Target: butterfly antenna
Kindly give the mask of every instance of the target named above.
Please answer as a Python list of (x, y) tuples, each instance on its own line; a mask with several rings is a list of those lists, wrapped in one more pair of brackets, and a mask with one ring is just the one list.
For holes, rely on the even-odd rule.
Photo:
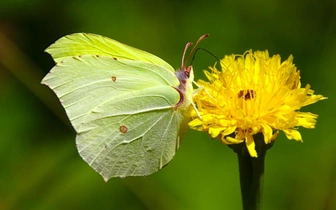
[(185, 59), (185, 63), (187, 63), (190, 57), (193, 53), (195, 49), (201, 40), (202, 41), (205, 37), (206, 39), (209, 35), (210, 34), (205, 34), (203, 35), (198, 39), (196, 43), (191, 50), (186, 60)]
[(198, 51), (198, 50), (202, 50), (208, 53), (212, 56), (219, 62), (220, 62), (220, 59), (218, 57), (208, 50), (203, 48), (197, 48), (195, 51), (191, 61), (191, 65), (192, 64), (195, 58), (196, 54)]
[(196, 47), (199, 43), (200, 41), (209, 36), (209, 34), (205, 34), (203, 35), (198, 39), (196, 43), (193, 47), (189, 53), (187, 58), (185, 60), (185, 57), (187, 50), (192, 44), (193, 43), (189, 42), (187, 43), (185, 48), (184, 51), (182, 58), (182, 64), (181, 69), (183, 69), (181, 70), (186, 69), (186, 63), (187, 63), (189, 59)]
[(182, 63), (181, 67), (182, 71), (184, 69), (186, 69), (186, 63), (183, 61), (185, 61), (184, 57), (185, 59), (185, 55), (187, 51), (187, 50), (193, 43), (192, 42), (188, 42), (185, 47), (184, 52), (182, 58)]

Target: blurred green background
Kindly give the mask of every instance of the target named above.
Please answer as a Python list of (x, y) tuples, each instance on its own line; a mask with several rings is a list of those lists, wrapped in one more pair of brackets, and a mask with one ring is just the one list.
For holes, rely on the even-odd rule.
[[(265, 1), (236, 1), (230, 0), (218, 1), (183, 1), (143, 0), (135, 1), (41, 0), (0, 0), (0, 209), (66, 210), (71, 209), (155, 209), (169, 210), (241, 209), (237, 157), (227, 146), (216, 140), (212, 141), (206, 134), (189, 130), (175, 157), (167, 167), (148, 177), (114, 178), (105, 183), (98, 173), (94, 172), (78, 155), (75, 145), (75, 135), (57, 98), (46, 86), (40, 85), (40, 81), (53, 65), (51, 57), (42, 51), (61, 36), (76, 32), (89, 32), (104, 35), (157, 55), (178, 69), (183, 49), (187, 41), (195, 42), (200, 35), (209, 33), (210, 37), (199, 45), (220, 57), (233, 53), (242, 54), (246, 49), (261, 50), (269, 49), (270, 54), (280, 54), (284, 60), (293, 53), (295, 65), (301, 70), (302, 85), (309, 83), (314, 91), (330, 98), (303, 109), (320, 115), (315, 130), (300, 129), (305, 143), (290, 141), (281, 133), (267, 156), (265, 178), (264, 209), (271, 210), (293, 209), (298, 210), (336, 210), (336, 145), (334, 129), (336, 114), (335, 88), (336, 66), (336, 1), (293, 1), (287, 0)], [(204, 52), (199, 52), (194, 62), (195, 79), (204, 78), (202, 70), (215, 63), (215, 59)]]

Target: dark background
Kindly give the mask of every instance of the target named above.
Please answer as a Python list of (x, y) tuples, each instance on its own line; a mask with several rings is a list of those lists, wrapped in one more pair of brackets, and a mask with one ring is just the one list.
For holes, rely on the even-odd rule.
[[(241, 209), (237, 160), (235, 154), (218, 140), (210, 140), (207, 134), (189, 130), (177, 154), (169, 165), (151, 176), (121, 179), (117, 177), (106, 182), (80, 158), (75, 147), (75, 135), (55, 95), (46, 86), (40, 85), (40, 81), (53, 65), (51, 57), (42, 51), (61, 36), (76, 32), (89, 32), (104, 35), (152, 53), (162, 58), (176, 68), (180, 66), (183, 48), (188, 41), (195, 42), (200, 35), (209, 33), (210, 37), (199, 45), (220, 57), (230, 53), (243, 54), (247, 49), (262, 50), (268, 49), (271, 55), (280, 54), (284, 60), (293, 53), (295, 65), (301, 70), (302, 85), (310, 84), (317, 94), (322, 94), (330, 99), (306, 107), (302, 110), (319, 114), (316, 130), (300, 129), (304, 143), (290, 141), (281, 133), (267, 156), (264, 195), (264, 209), (271, 210), (331, 210), (336, 209), (336, 158), (335, 119), (336, 16), (336, 1), (294, 1), (286, 0), (264, 1), (200, 1), (173, 1), (153, 0), (127, 1), (49, 0), (0, 0), (0, 209), (68, 210), (73, 209), (191, 209), (195, 210), (214, 209)], [(204, 78), (202, 70), (214, 64), (216, 60), (204, 52), (199, 52), (194, 62), (195, 79)]]

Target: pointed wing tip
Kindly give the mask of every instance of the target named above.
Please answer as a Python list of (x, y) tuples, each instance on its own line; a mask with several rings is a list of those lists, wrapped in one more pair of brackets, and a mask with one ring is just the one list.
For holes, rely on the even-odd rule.
[(81, 33), (75, 33), (71, 34), (65, 35), (61, 37), (55, 41), (44, 50), (44, 52), (45, 52), (51, 55), (52, 57), (52, 51), (55, 46), (56, 45), (64, 39), (66, 39), (70, 37), (71, 36), (78, 34), (83, 34)]

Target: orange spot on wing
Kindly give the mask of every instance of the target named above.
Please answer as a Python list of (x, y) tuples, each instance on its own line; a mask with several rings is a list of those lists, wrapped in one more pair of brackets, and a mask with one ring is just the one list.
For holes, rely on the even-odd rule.
[(120, 126), (119, 130), (121, 131), (119, 132), (126, 133), (127, 133), (128, 129), (126, 126), (122, 125), (123, 126)]

